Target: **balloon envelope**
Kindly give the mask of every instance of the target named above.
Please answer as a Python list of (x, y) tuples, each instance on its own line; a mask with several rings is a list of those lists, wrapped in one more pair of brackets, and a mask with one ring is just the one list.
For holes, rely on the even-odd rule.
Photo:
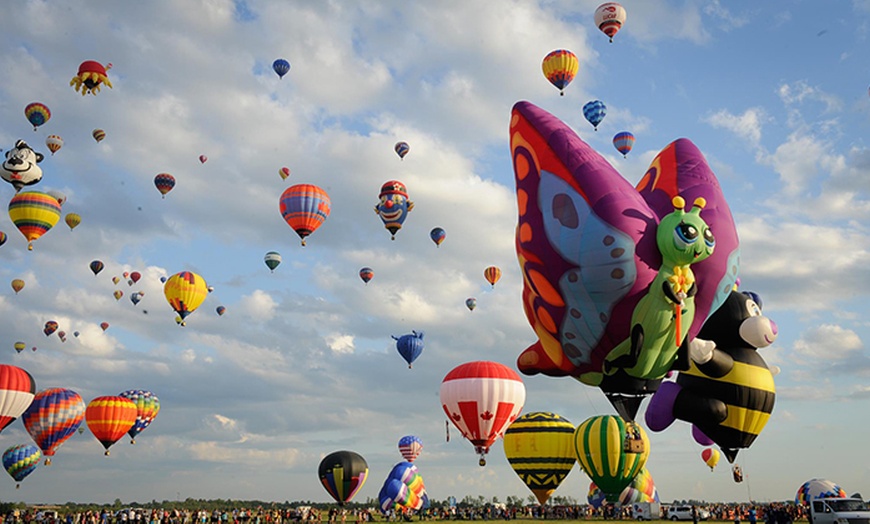
[(65, 222), (70, 228), (71, 231), (81, 223), (81, 216), (75, 213), (67, 213), (65, 217)]
[(601, 100), (594, 100), (585, 104), (582, 109), (584, 116), (589, 123), (593, 125), (594, 128), (597, 132), (597, 127), (604, 118), (606, 114), (606, 106)]
[(565, 49), (559, 49), (551, 52), (544, 57), (542, 64), (542, 69), (544, 75), (550, 83), (560, 90), (560, 94), (564, 95), (563, 91), (574, 78), (579, 70), (579, 61), (574, 53)]
[(525, 399), (525, 387), (518, 374), (510, 368), (500, 363), (489, 361), (475, 361), (459, 365), (449, 372), (443, 380), (440, 389), (440, 398), (443, 409), (448, 418), (472, 444), (480, 458), (480, 465), (485, 465), (485, 455), (496, 439), (502, 436), (509, 425), (520, 415)]
[(619, 3), (613, 2), (607, 2), (599, 6), (594, 13), (594, 17), (595, 23), (599, 30), (608, 36), (612, 43), (615, 34), (620, 30), (626, 19), (626, 11)]
[(63, 140), (60, 136), (52, 134), (47, 136), (45, 142), (52, 155), (62, 148), (63, 144)]
[(72, 390), (61, 388), (49, 388), (36, 394), (32, 402), (22, 416), (22, 421), (26, 429), (45, 456), (50, 457), (54, 455), (58, 447), (74, 433), (84, 419), (86, 407), (80, 395)]
[(13, 290), (17, 295), (25, 286), (25, 281), (21, 279), (13, 279), (11, 282), (11, 286)]
[(541, 505), (545, 504), (552, 494), (559, 486), (572, 469), (576, 460), (573, 444), (575, 427), (572, 423), (557, 414), (548, 412), (532, 412), (517, 418), (506, 430), (504, 436), (504, 452), (513, 470), (533, 493)]
[(712, 448), (707, 448), (701, 451), (701, 458), (709, 468), (713, 471), (715, 467), (718, 463), (720, 458), (720, 453), (718, 449)]
[(412, 333), (403, 335), (399, 337), (392, 336), (396, 341), (397, 350), (402, 357), (408, 364), (409, 370), (412, 366), (412, 364), (420, 355), (424, 348), (424, 344), (423, 339), (424, 333), (420, 332), (412, 331)]
[(8, 474), (16, 481), (20, 482), (36, 469), (42, 457), (42, 453), (38, 447), (32, 444), (22, 444), (7, 448), (2, 455), (2, 463)]
[(477, 304), (476, 298), (471, 297), (467, 299), (466, 299), (465, 303), (467, 308), (471, 311), (472, 311), (476, 308), (476, 304)]
[(438, 246), (443, 242), (446, 237), (446, 233), (445, 230), (439, 227), (435, 227), (430, 232), (430, 237), (434, 243)]
[(420, 454), (423, 448), (422, 440), (418, 437), (413, 435), (408, 435), (401, 438), (398, 443), (399, 450), (404, 459), (409, 462), (413, 462)]
[(106, 450), (104, 454), (109, 455), (109, 448), (133, 427), (137, 419), (137, 408), (135, 403), (130, 399), (120, 396), (100, 396), (88, 403), (85, 413), (86, 421), (89, 429)]
[(274, 269), (278, 267), (282, 261), (282, 257), (279, 253), (274, 251), (270, 251), (265, 254), (264, 258), (264, 262), (270, 270), (270, 271), (274, 272)]
[(136, 419), (133, 425), (127, 432), (131, 438), (131, 442), (135, 442), (135, 437), (151, 424), (159, 412), (160, 408), (160, 402), (157, 396), (148, 390), (135, 389), (120, 392), (119, 396), (128, 399), (133, 402), (136, 407)]
[(98, 143), (100, 142), (106, 137), (106, 133), (104, 130), (100, 129), (95, 129), (91, 132), (93, 137)]
[(362, 456), (352, 451), (336, 451), (323, 458), (319, 465), (318, 472), (321, 483), (330, 495), (341, 505), (350, 501), (364, 484), (368, 475), (368, 465)]
[(205, 299), (208, 293), (208, 288), (204, 279), (196, 273), (185, 271), (172, 276), (164, 283), (164, 294), (168, 303), (176, 313), (180, 316), (182, 321), (191, 313), (199, 307)]
[(274, 61), (272, 65), (274, 72), (281, 78), (288, 73), (291, 67), (290, 63), (286, 59), (280, 58)]
[(166, 194), (173, 189), (176, 183), (175, 177), (168, 173), (161, 173), (155, 176), (154, 181), (155, 186), (161, 194), (165, 197)]
[(487, 281), (494, 287), (495, 283), (497, 283), (501, 276), (501, 271), (499, 267), (493, 266), (488, 266), (484, 271), (484, 276)]
[(51, 118), (51, 113), (48, 107), (42, 103), (34, 102), (27, 105), (24, 110), (26, 118), (34, 127), (34, 131), (36, 131), (37, 127), (46, 123)]
[(644, 466), (648, 457), (650, 447), (648, 437), (642, 428), (636, 424), (632, 424), (633, 430), (637, 432), (643, 443), (643, 452), (631, 452), (626, 450), (627, 424), (621, 417), (610, 415), (603, 415), (589, 418), (577, 427), (574, 436), (574, 446), (580, 466), (601, 489), (610, 500), (618, 500), (619, 495)]
[(395, 144), (394, 149), (398, 156), (403, 159), (406, 156), (410, 149), (409, 145), (405, 141), (400, 141)]
[(363, 282), (367, 284), (373, 277), (374, 273), (372, 269), (368, 267), (364, 267), (359, 270), (359, 275)]
[(613, 136), (613, 144), (616, 149), (625, 156), (631, 151), (635, 142), (635, 138), (633, 134), (626, 131), (622, 131)]
[(814, 478), (807, 481), (798, 488), (795, 499), (795, 504), (802, 505), (807, 505), (813, 500), (819, 498), (844, 498), (847, 496), (845, 491), (841, 487), (830, 480), (818, 478)]
[[(25, 370), (19, 367), (0, 363), (0, 432), (24, 413), (34, 399), (35, 391), (35, 382), (32, 376)], [(14, 348), (18, 349), (18, 342)]]
[(38, 191), (22, 191), (13, 196), (9, 203), (8, 208), (10, 218), (28, 242), (28, 249), (32, 250), (32, 242), (39, 238), (54, 226), (60, 219), (61, 205), (54, 196)]
[(330, 213), (331, 205), (329, 196), (323, 189), (311, 184), (297, 184), (286, 189), (282, 194), (279, 200), (279, 209), (283, 218), (290, 227), (295, 231), (302, 241), (302, 245), (306, 245), (306, 238), (321, 226)]

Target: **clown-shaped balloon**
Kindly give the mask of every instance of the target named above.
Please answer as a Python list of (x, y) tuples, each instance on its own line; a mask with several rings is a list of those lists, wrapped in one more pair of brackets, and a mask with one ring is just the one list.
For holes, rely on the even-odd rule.
[(386, 229), (390, 231), (392, 240), (394, 240), (396, 232), (401, 228), (408, 214), (413, 209), (414, 203), (408, 199), (408, 195), (406, 187), (402, 182), (395, 180), (391, 180), (383, 184), (379, 196), (379, 202), (375, 207), (375, 211), (380, 217), (383, 222)]
[[(632, 421), (644, 396), (654, 392), (669, 369), (688, 361), (687, 350), (678, 343), (694, 337), (709, 314), (724, 302), (736, 279), (739, 255), (736, 227), (719, 184), (699, 150), (687, 139), (676, 140), (659, 153), (636, 188), (559, 119), (525, 101), (515, 104), (511, 121), (511, 142), (517, 189), (519, 224), (516, 231), (516, 248), (524, 280), (523, 303), (526, 314), (539, 340), (518, 357), (518, 368), (524, 373), (574, 377), (588, 385), (600, 387), (622, 417)], [(716, 249), (711, 252), (705, 232), (715, 231)], [(685, 202), (699, 204), (687, 213), (683, 208)], [(667, 225), (658, 226), (670, 214)], [(683, 217), (691, 219), (683, 229)]]
[(100, 91), (100, 87), (103, 83), (110, 88), (113, 87), (107, 76), (107, 72), (113, 65), (110, 63), (104, 66), (96, 61), (89, 60), (81, 63), (76, 74), (70, 81), (70, 86), (73, 86), (78, 93), (80, 90), (83, 96), (89, 93), (95, 95)]

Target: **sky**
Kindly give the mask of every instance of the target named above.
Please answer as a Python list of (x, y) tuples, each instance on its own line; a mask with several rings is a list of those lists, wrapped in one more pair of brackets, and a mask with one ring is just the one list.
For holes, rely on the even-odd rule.
[[(694, 498), (717, 501), (788, 500), (810, 477), (828, 478), (850, 493), (870, 491), (870, 466), (860, 459), (870, 404), (867, 305), (870, 298), (870, 61), (870, 2), (623, 1), (628, 19), (612, 43), (593, 24), (596, 1), (166, 1), (20, 1), (0, 19), (0, 72), (0, 146), (6, 151), (21, 138), (46, 155), (39, 190), (65, 193), (64, 213), (80, 213), (83, 222), (72, 231), (61, 222), (35, 242), (32, 252), (5, 212), (0, 218), (8, 240), (0, 249), (0, 281), (25, 280), (21, 293), (0, 289), (0, 362), (25, 368), (40, 388), (67, 387), (88, 400), (130, 389), (148, 389), (159, 397), (162, 411), (132, 446), (122, 439), (108, 458), (89, 431), (62, 444), (50, 468), (40, 467), (15, 491), (11, 477), (0, 483), (0, 500), (124, 502), (194, 498), (332, 501), (316, 477), (320, 458), (339, 449), (363, 454), (371, 476), (354, 500), (374, 499), (398, 454), (397, 439), (413, 433), (425, 443), (417, 464), (431, 498), (528, 496), (530, 492), (510, 468), (497, 441), (485, 468), (454, 428), (447, 443), (438, 391), (445, 374), (464, 361), (491, 360), (516, 368), (516, 357), (536, 339), (521, 306), (522, 279), (514, 247), (517, 208), (508, 134), (512, 104), (527, 99), (562, 119), (634, 184), (658, 152), (679, 136), (694, 141), (715, 171), (734, 216), (741, 242), (740, 285), (763, 296), (765, 313), (779, 325), (779, 339), (760, 354), (780, 370), (773, 416), (754, 444), (737, 457), (747, 480), (736, 485), (726, 465), (709, 472), (685, 422), (652, 434), (648, 467), (663, 501)], [(523, 375), (527, 398), (522, 412), (554, 411), (574, 423), (613, 411), (601, 392), (574, 379)], [(304, 247), (279, 213), (278, 199), (286, 187), (314, 183), (329, 193), (333, 211)], [(164, 298), (160, 277), (193, 270), (215, 288), (182, 328)], [(392, 178), (405, 182), (414, 207), (394, 241), (373, 210), (382, 184)], [(581, 69), (562, 97), (541, 73), (541, 59), (553, 49), (572, 49)], [(112, 88), (84, 98), (68, 84), (83, 60), (111, 63)], [(424, 352), (409, 370), (391, 336), (424, 331)], [(585, 501), (590, 479), (576, 467), (554, 494)], [(22, 110), (36, 100), (52, 109), (51, 120), (34, 132)], [(595, 98), (605, 102), (608, 114), (595, 132), (580, 108)], [(20, 420), (0, 432), (0, 447), (31, 442)], [(638, 138), (627, 159), (612, 148), (611, 137), (626, 129)], [(176, 177), (176, 187), (162, 199), (152, 180), (163, 171)], [(267, 251), (279, 251), (284, 261), (272, 274), (262, 260)], [(51, 156), (43, 142), (50, 133), (63, 137), (63, 148)], [(483, 269), (500, 266), (503, 277), (493, 288), (484, 280)], [(291, 71), (281, 79), (270, 68), (277, 57), (290, 61)], [(56, 320), (68, 340), (42, 334), (47, 320)], [(134, 286), (111, 278), (134, 270), (143, 276)], [(428, 237), (433, 226), (447, 231), (439, 248)], [(400, 139), (411, 146), (401, 161), (392, 148)], [(375, 270), (367, 286), (357, 276), (363, 265)], [(96, 258), (106, 265), (96, 277), (87, 266)], [(15, 189), (3, 183), (0, 198), (11, 199)], [(99, 144), (90, 135), (96, 127), (107, 133)], [(13, 351), (16, 340), (39, 350)], [(478, 299), (474, 312), (464, 306), (468, 296)], [(136, 291), (145, 293), (136, 306), (128, 298)], [(292, 171), (285, 181), (277, 173), (283, 165)]]

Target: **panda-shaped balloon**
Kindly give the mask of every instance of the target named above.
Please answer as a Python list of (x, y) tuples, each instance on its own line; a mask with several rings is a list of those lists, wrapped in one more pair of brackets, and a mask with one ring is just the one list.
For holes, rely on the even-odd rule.
[(757, 350), (773, 343), (777, 335), (777, 327), (773, 321), (762, 315), (759, 297), (755, 293), (732, 291), (726, 301), (704, 324), (698, 335), (689, 345), (691, 361), (689, 370), (680, 372), (675, 382), (664, 382), (652, 398), (646, 412), (645, 419), (650, 431), (663, 431), (677, 418), (694, 424), (693, 434), (698, 442), (709, 444), (711, 440), (721, 448), (729, 462), (733, 463), (739, 450), (750, 446), (765, 426), (774, 407), (775, 389), (773, 374)]
[(43, 174), (42, 170), (37, 164), (44, 159), (44, 155), (35, 151), (23, 140), (18, 139), (13, 148), (7, 151), (5, 155), (5, 159), (0, 170), (0, 177), (7, 182), (13, 185), (18, 193), (22, 187), (38, 183), (42, 178)]

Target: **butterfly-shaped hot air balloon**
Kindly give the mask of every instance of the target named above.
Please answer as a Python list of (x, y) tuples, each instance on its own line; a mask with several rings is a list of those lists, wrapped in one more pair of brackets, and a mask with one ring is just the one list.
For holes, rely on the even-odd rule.
[[(25, 370), (16, 366), (4, 364), (0, 364), (0, 432), (24, 413), (33, 401), (36, 390), (35, 382), (32, 376)], [(14, 345), (18, 352), (18, 342)]]
[(327, 491), (336, 501), (340, 506), (351, 500), (364, 484), (368, 476), (368, 465), (362, 456), (352, 451), (336, 451), (323, 458), (318, 466), (318, 474), (321, 483)]
[(110, 447), (119, 440), (133, 427), (137, 420), (137, 408), (135, 403), (128, 398), (120, 396), (101, 396), (93, 399), (86, 407), (85, 416), (88, 427), (92, 433), (105, 448), (104, 454), (108, 457)]
[[(623, 490), (637, 475), (645, 465), (650, 451), (649, 440), (642, 428), (635, 423), (624, 421), (621, 417), (609, 415), (591, 417), (578, 426), (574, 434), (574, 447), (580, 466), (604, 493), (609, 500), (616, 501)], [(631, 448), (631, 442), (640, 442), (639, 448)]]
[(366, 284), (374, 277), (374, 271), (368, 267), (364, 267), (359, 270), (359, 275), (362, 281)]
[(283, 218), (301, 239), (301, 244), (305, 247), (307, 237), (320, 227), (329, 215), (331, 208), (331, 202), (327, 193), (318, 186), (310, 184), (299, 184), (288, 187), (282, 194), (279, 200), (279, 209)]
[(176, 180), (174, 176), (168, 173), (161, 173), (156, 175), (154, 179), (154, 184), (155, 186), (161, 194), (162, 198), (173, 189), (176, 183)]
[(398, 443), (399, 452), (406, 461), (413, 462), (420, 454), (423, 448), (422, 440), (418, 437), (413, 435), (407, 435), (402, 437), (401, 437)]
[(127, 432), (131, 438), (131, 444), (134, 444), (136, 436), (149, 426), (153, 422), (160, 410), (160, 402), (157, 396), (150, 391), (138, 389), (133, 389), (119, 393), (119, 396), (130, 400), (136, 405), (136, 419), (134, 424)]
[(270, 272), (274, 272), (275, 269), (279, 266), (282, 261), (282, 257), (279, 253), (274, 251), (270, 251), (265, 254), (264, 258), (264, 262), (266, 266), (270, 269)]
[(440, 389), (440, 398), (443, 409), (448, 418), (472, 444), (479, 457), (479, 466), (485, 466), (486, 462), (485, 457), (493, 443), (502, 436), (507, 428), (519, 415), (525, 401), (525, 386), (517, 373), (505, 365), (490, 361), (475, 361), (459, 365), (449, 372), (443, 380)]
[(604, 34), (608, 36), (611, 43), (615, 34), (620, 30), (626, 19), (626, 12), (621, 4), (614, 2), (609, 2), (599, 5), (594, 14), (595, 24)]
[[(42, 457), (42, 453), (38, 447), (32, 444), (21, 444), (12, 446), (6, 449), (2, 455), (2, 460), (3, 466), (7, 472), (15, 481), (19, 483), (36, 469)], [(16, 484), (16, 489), (20, 487), (20, 484)]]
[(379, 216), (383, 223), (385, 228), (391, 233), (391, 239), (395, 240), (395, 234), (400, 230), (406, 219), (409, 213), (414, 207), (414, 203), (408, 199), (408, 192), (406, 186), (401, 182), (397, 180), (391, 180), (384, 183), (381, 188), (379, 195), (379, 200), (374, 209)]
[(582, 109), (584, 116), (589, 123), (593, 125), (595, 131), (597, 131), (597, 127), (603, 120), (606, 114), (606, 106), (601, 100), (594, 100), (585, 104)]
[(520, 478), (533, 493), (541, 505), (545, 504), (573, 468), (576, 458), (573, 444), (575, 427), (572, 423), (557, 414), (549, 412), (532, 412), (517, 418), (506, 430), (504, 436), (504, 451), (509, 463)]
[(91, 60), (87, 60), (80, 64), (76, 75), (70, 81), (70, 86), (73, 86), (78, 93), (80, 90), (83, 96), (89, 93), (95, 96), (100, 90), (100, 86), (104, 84), (111, 89), (112, 85), (107, 75), (107, 71), (113, 67), (111, 63), (104, 65), (98, 62)]
[[(624, 419), (633, 420), (644, 396), (654, 392), (669, 369), (688, 365), (688, 351), (683, 341), (694, 338), (707, 316), (724, 302), (736, 279), (739, 255), (736, 227), (720, 186), (699, 150), (687, 139), (676, 140), (660, 152), (636, 188), (560, 120), (526, 101), (514, 105), (511, 132), (518, 198), (522, 203), (516, 235), (517, 254), (524, 277), (523, 306), (539, 340), (519, 356), (518, 368), (526, 374), (568, 375), (601, 389)], [(694, 203), (690, 212), (683, 208), (686, 202)]]
[(38, 102), (34, 102), (27, 105), (24, 110), (25, 115), (27, 119), (33, 126), (34, 131), (36, 131), (38, 127), (46, 123), (51, 118), (51, 112), (47, 106)]
[(401, 337), (391, 336), (396, 342), (398, 352), (408, 364), (410, 370), (412, 367), (412, 363), (417, 359), (424, 349), (424, 344), (423, 340), (424, 334), (423, 332), (412, 331), (412, 333), (403, 335)]
[(45, 462), (48, 466), (58, 447), (74, 434), (84, 419), (86, 407), (80, 395), (72, 390), (61, 388), (49, 388), (36, 394), (31, 404), (22, 415), (22, 420), (27, 431), (46, 457)]
[(172, 276), (164, 283), (164, 293), (167, 301), (180, 318), (179, 325), (184, 326), (186, 317), (197, 309), (202, 303), (208, 295), (208, 287), (204, 279), (197, 274), (189, 271), (183, 271)]
[(560, 90), (560, 95), (564, 95), (564, 90), (574, 78), (579, 70), (579, 61), (574, 53), (565, 49), (557, 49), (546, 55), (542, 63), (543, 74), (554, 86)]
[(272, 67), (275, 73), (281, 78), (288, 73), (291, 68), (290, 63), (286, 59), (280, 58), (273, 61)]
[(32, 243), (51, 229), (60, 219), (61, 205), (55, 197), (39, 191), (22, 191), (13, 196), (8, 205), (9, 215), (12, 221), (28, 242), (28, 251), (33, 249)]
[(632, 133), (625, 131), (615, 134), (612, 141), (614, 146), (625, 158), (632, 149), (635, 142), (635, 137)]
[(432, 241), (436, 244), (436, 246), (440, 247), (440, 244), (444, 241), (446, 237), (446, 233), (444, 229), (439, 227), (434, 227), (430, 232), (430, 237)]
[(402, 159), (407, 155), (410, 149), (409, 145), (405, 141), (400, 141), (395, 144), (394, 149), (397, 155)]

